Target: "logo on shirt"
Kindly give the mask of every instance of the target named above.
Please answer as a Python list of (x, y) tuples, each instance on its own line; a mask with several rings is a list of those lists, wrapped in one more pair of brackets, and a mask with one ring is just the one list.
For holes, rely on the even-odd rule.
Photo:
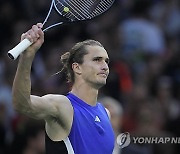
[(100, 120), (98, 116), (96, 116), (95, 119), (96, 122), (100, 122)]

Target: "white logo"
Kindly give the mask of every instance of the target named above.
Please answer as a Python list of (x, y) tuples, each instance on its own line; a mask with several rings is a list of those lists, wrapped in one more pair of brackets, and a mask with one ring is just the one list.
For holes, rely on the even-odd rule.
[(118, 145), (119, 145), (120, 149), (121, 148), (127, 147), (130, 143), (131, 142), (130, 135), (128, 132), (124, 132), (126, 133), (122, 133), (118, 135), (116, 140)]
[(151, 136), (147, 137), (143, 136), (144, 137), (138, 136), (131, 136), (131, 138), (129, 132), (124, 132), (126, 133), (122, 133), (118, 135), (116, 141), (120, 148), (122, 148), (127, 147), (130, 143), (131, 141), (134, 144), (168, 144), (166, 143), (175, 144), (180, 144), (180, 137), (171, 137), (165, 136), (161, 137), (161, 136), (156, 137)]
[(100, 120), (98, 116), (96, 116), (95, 119), (96, 122), (100, 122)]

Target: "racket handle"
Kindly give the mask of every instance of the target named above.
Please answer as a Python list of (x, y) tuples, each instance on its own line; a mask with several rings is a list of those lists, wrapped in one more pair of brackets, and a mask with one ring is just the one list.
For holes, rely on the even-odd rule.
[(22, 41), (12, 49), (7, 52), (9, 53), (7, 53), (9, 58), (15, 60), (16, 60), (18, 56), (28, 48), (32, 43), (33, 42), (31, 42), (27, 39), (25, 39)]

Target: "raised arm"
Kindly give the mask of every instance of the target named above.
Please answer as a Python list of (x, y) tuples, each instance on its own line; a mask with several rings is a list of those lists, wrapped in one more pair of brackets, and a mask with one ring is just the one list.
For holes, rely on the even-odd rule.
[(36, 24), (38, 25), (33, 25), (32, 28), (21, 36), (21, 40), (27, 38), (33, 43), (25, 52), (21, 54), (19, 61), (18, 66), (13, 84), (13, 104), (15, 109), (19, 112), (28, 114), (28, 113), (31, 109), (31, 100), (30, 96), (31, 92), (31, 84), (30, 75), (32, 63), (35, 55), (38, 49), (40, 48), (44, 41), (44, 34), (41, 29), (42, 28), (42, 24)]
[[(14, 107), (17, 111), (25, 114), (31, 117), (38, 119), (48, 119), (49, 117), (50, 116), (59, 118), (58, 115), (59, 117), (62, 113), (62, 118), (64, 115), (63, 110), (66, 106), (66, 104), (70, 104), (65, 96), (59, 95), (58, 96), (52, 95), (46, 95), (42, 97), (36, 96), (31, 95), (31, 82), (30, 78), (31, 68), (34, 57), (36, 53), (43, 43), (44, 41), (44, 34), (41, 28), (42, 28), (42, 24), (36, 24), (38, 25), (33, 25), (31, 29), (22, 35), (21, 40), (27, 38), (33, 43), (26, 51), (21, 54), (19, 61), (18, 66), (13, 84), (13, 103)], [(63, 104), (66, 103), (65, 105)]]
[(30, 78), (31, 68), (34, 57), (36, 53), (43, 43), (44, 41), (44, 34), (41, 28), (42, 28), (42, 24), (38, 24), (33, 26), (32, 27), (29, 31), (22, 35), (21, 39), (24, 40), (23, 39), (27, 38), (33, 43), (26, 51), (21, 54), (19, 61), (18, 66), (13, 84), (13, 103), (14, 107), (17, 111), (27, 115), (30, 117), (38, 119), (44, 119), (46, 122), (46, 131), (51, 139), (56, 140), (60, 140), (66, 138), (71, 128), (71, 126), (73, 118), (73, 110), (72, 106), (66, 96), (60, 95), (55, 95), (49, 94), (41, 97), (37, 96), (31, 95), (31, 82)]

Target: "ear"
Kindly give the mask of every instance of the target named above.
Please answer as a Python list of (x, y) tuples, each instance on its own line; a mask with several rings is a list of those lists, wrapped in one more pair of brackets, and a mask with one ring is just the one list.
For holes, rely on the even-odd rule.
[(80, 76), (81, 72), (81, 68), (79, 64), (77, 63), (73, 63), (72, 65), (72, 69), (74, 72), (75, 73), (79, 74)]

